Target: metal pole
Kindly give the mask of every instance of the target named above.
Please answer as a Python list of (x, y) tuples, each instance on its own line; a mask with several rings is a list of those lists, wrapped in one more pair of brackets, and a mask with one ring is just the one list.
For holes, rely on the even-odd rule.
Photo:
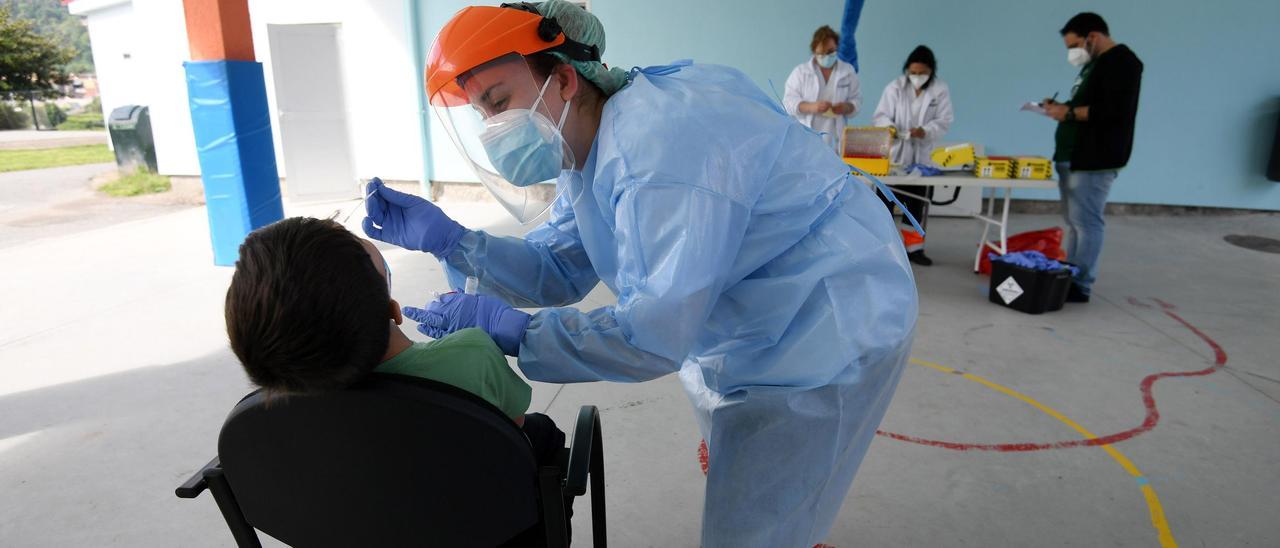
[(34, 92), (32, 91), (27, 91), (31, 113), (32, 123), (34, 128), (38, 131), (40, 130), (39, 122), (34, 105), (34, 98), (33, 100)]
[[(434, 201), (431, 179), (433, 168), (432, 150), (431, 146), (429, 108), (426, 102), (425, 90), (419, 86), (416, 92), (417, 119), (419, 128), (419, 137), (421, 164), (420, 189), (425, 199)], [(421, 0), (405, 0), (405, 7), (409, 37), (409, 46), (412, 50), (415, 82), (421, 82), (425, 71), (426, 46), (421, 27), (422, 21)]]

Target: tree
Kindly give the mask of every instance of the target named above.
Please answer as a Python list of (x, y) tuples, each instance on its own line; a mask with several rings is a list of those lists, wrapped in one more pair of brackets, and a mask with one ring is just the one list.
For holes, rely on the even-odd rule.
[(36, 96), (53, 98), (61, 95), (55, 86), (65, 85), (70, 81), (64, 67), (76, 55), (72, 50), (60, 45), (51, 39), (36, 33), (32, 21), (13, 18), (8, 6), (0, 6), (0, 96)]
[(9, 6), (11, 18), (29, 20), (33, 22), (35, 31), (40, 34), (52, 38), (58, 43), (69, 47), (75, 52), (75, 56), (66, 66), (66, 71), (74, 74), (93, 73), (94, 69), (88, 32), (82, 18), (69, 13), (64, 1), (56, 0), (0, 0), (0, 6)]

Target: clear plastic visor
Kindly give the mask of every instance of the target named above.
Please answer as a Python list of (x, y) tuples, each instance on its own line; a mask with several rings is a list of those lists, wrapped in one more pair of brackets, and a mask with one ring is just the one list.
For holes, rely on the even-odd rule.
[[(566, 191), (567, 183), (558, 183), (565, 171), (576, 169), (574, 156), (559, 130), (572, 108), (572, 104), (560, 101), (560, 87), (555, 79), (537, 78), (522, 55), (509, 54), (464, 73), (456, 80), (467, 102), (453, 96), (431, 101), (434, 109), (460, 153), (485, 187), (507, 211), (523, 224), (536, 220)], [(555, 108), (546, 104), (549, 97)]]

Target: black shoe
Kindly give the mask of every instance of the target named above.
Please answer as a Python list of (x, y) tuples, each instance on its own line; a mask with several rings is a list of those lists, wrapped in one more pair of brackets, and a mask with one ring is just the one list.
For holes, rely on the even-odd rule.
[(1066, 302), (1077, 303), (1087, 303), (1090, 299), (1090, 295), (1082, 291), (1078, 285), (1074, 283), (1072, 283), (1069, 288), (1067, 293)]
[(923, 266), (929, 266), (933, 264), (933, 261), (924, 254), (923, 250), (916, 250), (908, 253), (908, 257), (911, 262)]

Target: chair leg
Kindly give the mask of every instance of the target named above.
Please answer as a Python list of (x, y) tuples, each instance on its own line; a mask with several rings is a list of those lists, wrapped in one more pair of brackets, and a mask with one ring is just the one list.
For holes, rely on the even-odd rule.
[(554, 467), (544, 467), (539, 470), (539, 488), (542, 504), (542, 515), (548, 548), (568, 548), (569, 542), (567, 535), (567, 520), (564, 508), (564, 502), (558, 470)]
[(221, 469), (216, 467), (205, 471), (204, 477), (213, 496), (239, 548), (261, 548), (261, 543), (253, 527), (248, 523), (241, 510)]
[(606, 547), (605, 492), (602, 435), (598, 410), (593, 406), (587, 405), (580, 408), (573, 434), (567, 473), (564, 483), (564, 493), (574, 497), (585, 495), (589, 486), (592, 500), (592, 529), (594, 546), (601, 548)]
[(593, 427), (593, 437), (591, 461), (589, 469), (592, 510), (593, 547), (598, 548), (606, 548), (607, 544), (605, 509), (605, 489), (602, 435), (598, 415), (596, 415)]

